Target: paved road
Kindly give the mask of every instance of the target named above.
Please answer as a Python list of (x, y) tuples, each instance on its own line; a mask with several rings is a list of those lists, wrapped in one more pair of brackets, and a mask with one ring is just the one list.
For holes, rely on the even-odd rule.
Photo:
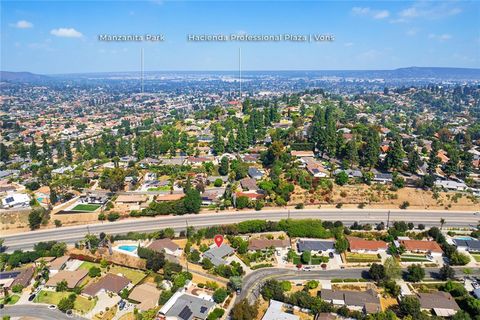
[[(351, 279), (368, 278), (368, 272), (369, 268), (355, 268), (347, 269), (308, 271), (301, 271), (278, 268), (264, 268), (253, 272), (244, 277), (243, 280), (242, 291), (238, 297), (237, 296), (238, 301), (245, 298), (249, 299), (250, 303), (253, 303), (260, 294), (260, 290), (264, 282), (271, 279), (284, 280), (320, 280), (322, 279), (329, 280), (337, 278), (342, 279)], [(438, 279), (439, 268), (425, 268), (427, 279)], [(454, 267), (457, 276), (462, 276), (462, 267)], [(480, 276), (480, 269), (471, 269), (473, 276)]]
[[(223, 211), (216, 213), (208, 213), (178, 216), (166, 216), (147, 218), (130, 219), (116, 222), (107, 222), (87, 225), (55, 228), (28, 232), (5, 236), (4, 244), (9, 252), (18, 249), (31, 249), (35, 243), (53, 240), (71, 243), (83, 239), (88, 232), (96, 234), (103, 232), (110, 234), (123, 234), (131, 231), (144, 232), (149, 232), (170, 227), (177, 231), (185, 230), (187, 221), (189, 226), (200, 227), (234, 223), (254, 219), (265, 219), (275, 221), (289, 217), (294, 218), (315, 218), (332, 221), (341, 220), (347, 225), (357, 221), (361, 223), (378, 223), (382, 221), (386, 223), (389, 210), (357, 209), (316, 209), (290, 210), (290, 215), (288, 209), (275, 209), (273, 210), (251, 211)], [(440, 217), (446, 219), (445, 227), (469, 227), (477, 224), (480, 217), (472, 212), (434, 211), (390, 210), (390, 222), (397, 220), (411, 221), (417, 224), (422, 223), (428, 226), (439, 226)]]
[(9, 315), (13, 318), (16, 317), (31, 317), (35, 319), (50, 320), (63, 320), (82, 319), (86, 319), (78, 315), (73, 315), (69, 316), (57, 310), (51, 310), (45, 305), (14, 305), (12, 306), (5, 306), (5, 308), (0, 311), (0, 315), (1, 317)]

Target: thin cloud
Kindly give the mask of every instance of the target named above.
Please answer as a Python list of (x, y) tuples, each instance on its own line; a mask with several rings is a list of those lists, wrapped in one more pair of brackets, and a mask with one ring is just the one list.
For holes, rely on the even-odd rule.
[(375, 19), (384, 19), (389, 17), (391, 13), (387, 10), (377, 10), (366, 7), (353, 7), (352, 10), (352, 14), (359, 16), (364, 16), (369, 17)]
[(409, 20), (414, 19), (420, 18), (433, 19), (439, 19), (460, 14), (462, 11), (462, 9), (456, 6), (451, 3), (446, 2), (436, 3), (432, 1), (419, 1), (408, 7), (402, 10), (398, 13), (399, 19)]
[(12, 26), (19, 29), (26, 29), (33, 28), (33, 24), (31, 22), (24, 20), (20, 20), (13, 24)]
[(83, 36), (81, 32), (78, 31), (73, 28), (59, 28), (57, 29), (53, 29), (49, 32), (53, 35), (58, 37), (75, 38), (80, 38)]
[(450, 34), (439, 34), (441, 35), (433, 34), (429, 34), (429, 38), (432, 39), (440, 41), (447, 41), (453, 38)]
[(417, 35), (417, 34), (419, 30), (415, 28), (410, 28), (412, 29), (408, 29), (406, 32), (406, 35), (410, 36), (414, 36)]

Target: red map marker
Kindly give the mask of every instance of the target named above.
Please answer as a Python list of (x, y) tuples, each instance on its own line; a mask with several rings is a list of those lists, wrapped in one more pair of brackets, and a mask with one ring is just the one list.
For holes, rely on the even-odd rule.
[(216, 235), (214, 238), (214, 242), (216, 243), (217, 247), (220, 247), (222, 244), (224, 240), (224, 237), (221, 235)]

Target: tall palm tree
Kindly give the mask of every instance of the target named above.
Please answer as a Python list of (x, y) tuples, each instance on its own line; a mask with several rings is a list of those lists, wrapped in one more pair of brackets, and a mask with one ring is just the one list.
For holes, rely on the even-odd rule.
[(440, 219), (441, 228), (440, 229), (442, 230), (444, 225), (446, 222), (447, 221), (443, 218)]

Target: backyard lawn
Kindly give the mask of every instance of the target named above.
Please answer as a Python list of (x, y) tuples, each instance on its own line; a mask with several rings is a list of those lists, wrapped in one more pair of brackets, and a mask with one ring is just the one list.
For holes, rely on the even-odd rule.
[[(70, 292), (60, 292), (48, 291), (42, 290), (37, 296), (34, 301), (39, 303), (52, 304), (57, 305), (62, 298), (67, 297), (72, 293)], [(95, 298), (91, 300), (82, 296), (77, 296), (77, 297), (74, 303), (74, 309), (84, 314), (91, 310), (94, 306), (96, 302)]]
[(345, 255), (348, 263), (365, 263), (376, 262), (380, 262), (381, 260), (376, 254), (356, 253), (347, 252)]
[(91, 267), (96, 267), (100, 268), (100, 264), (98, 263), (91, 262), (85, 261), (79, 266), (79, 269), (90, 270)]
[(124, 267), (115, 265), (110, 267), (109, 273), (117, 274), (121, 274), (127, 278), (135, 285), (145, 278), (146, 274), (143, 272), (139, 270)]
[[(121, 274), (127, 278), (135, 285), (145, 278), (146, 275), (143, 271), (125, 267), (115, 265), (111, 265), (109, 270), (107, 271), (108, 273), (117, 274)], [(79, 268), (81, 269), (88, 270), (93, 266), (98, 267), (100, 268), (100, 264), (86, 261), (81, 264)], [(105, 271), (104, 269), (101, 271)]]
[(476, 262), (480, 262), (480, 254), (472, 254), (471, 252), (471, 256), (475, 259)]
[(96, 210), (102, 206), (98, 204), (79, 204), (70, 210), (75, 211), (79, 211), (92, 212)]

